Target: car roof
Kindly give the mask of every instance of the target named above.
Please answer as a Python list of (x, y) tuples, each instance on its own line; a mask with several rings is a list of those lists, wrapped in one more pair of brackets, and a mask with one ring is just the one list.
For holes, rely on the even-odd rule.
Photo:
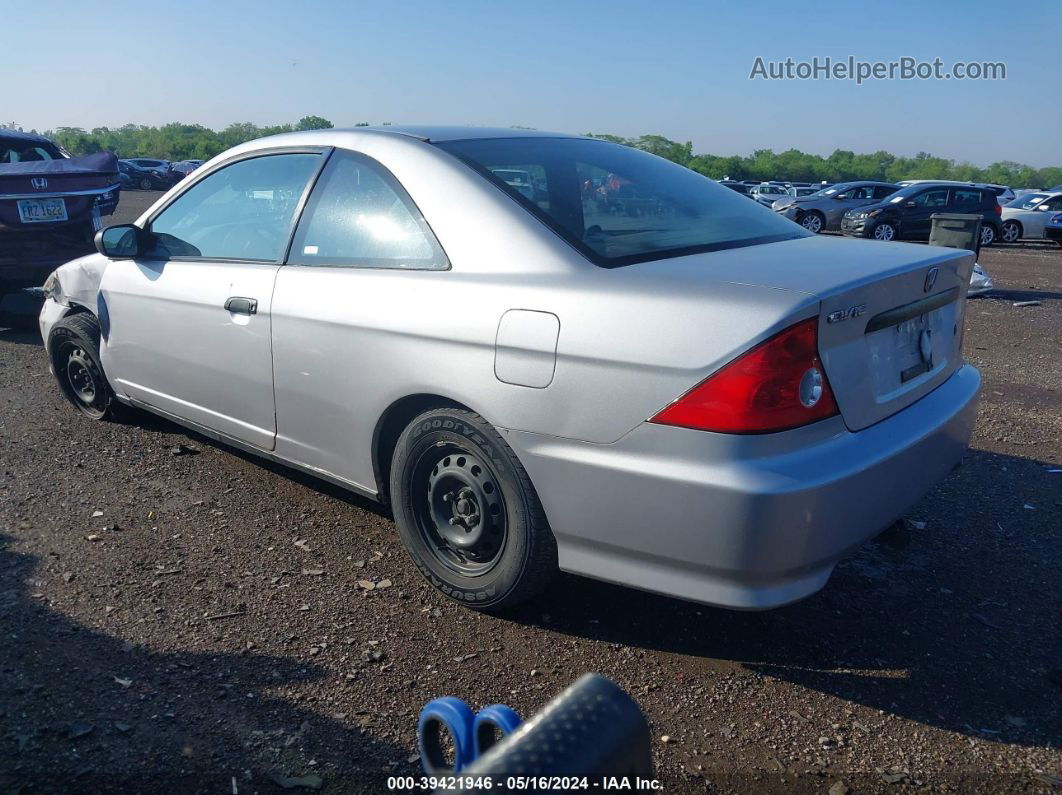
[(500, 128), (465, 126), (397, 125), (383, 125), (338, 129), (343, 132), (369, 132), (402, 135), (419, 139), (428, 142), (438, 142), (481, 139), (546, 137), (553, 138), (587, 138), (582, 136), (553, 132), (515, 128)]
[(52, 141), (43, 135), (7, 129), (0, 129), (0, 137), (11, 139), (21, 140), (31, 142), (45, 142), (52, 143)]

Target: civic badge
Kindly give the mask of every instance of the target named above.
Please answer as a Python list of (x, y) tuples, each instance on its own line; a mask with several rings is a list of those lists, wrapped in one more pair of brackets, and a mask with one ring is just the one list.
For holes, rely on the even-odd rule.
[(31, 179), (31, 185), (34, 189), (39, 190), (45, 190), (48, 186), (48, 182), (46, 178), (42, 177), (35, 177)]
[(939, 267), (932, 267), (927, 273), (924, 282), (923, 291), (927, 293), (933, 288), (937, 279), (939, 272)]

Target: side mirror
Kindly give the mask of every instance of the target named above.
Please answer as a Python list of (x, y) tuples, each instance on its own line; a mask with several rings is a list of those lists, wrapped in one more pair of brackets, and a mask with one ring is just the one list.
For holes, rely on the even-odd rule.
[(906, 208), (907, 207), (913, 207), (917, 206), (917, 204), (914, 200), (910, 200), (905, 203)]
[(96, 234), (94, 241), (97, 251), (107, 257), (113, 259), (123, 259), (136, 258), (143, 255), (146, 251), (146, 233), (140, 228), (134, 225), (117, 225), (104, 228)]

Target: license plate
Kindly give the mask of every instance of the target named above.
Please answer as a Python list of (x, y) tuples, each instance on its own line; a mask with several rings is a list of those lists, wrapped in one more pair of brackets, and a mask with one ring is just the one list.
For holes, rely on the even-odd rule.
[(64, 199), (60, 198), (20, 200), (17, 203), (21, 223), (35, 223), (64, 221), (69, 220)]

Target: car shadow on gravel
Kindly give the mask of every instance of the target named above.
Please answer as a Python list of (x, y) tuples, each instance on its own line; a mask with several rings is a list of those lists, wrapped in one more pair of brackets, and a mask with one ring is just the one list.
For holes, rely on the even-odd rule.
[(410, 751), (374, 739), (350, 724), (299, 708), (281, 694), (285, 686), (322, 680), (326, 669), (293, 660), (254, 653), (156, 652), (76, 623), (47, 606), (49, 581), (36, 558), (13, 551), (14, 538), (0, 533), (0, 607), (4, 636), (0, 651), (0, 756), (0, 792), (278, 792), (293, 786), (316, 788), (323, 783), (334, 791), (384, 792), (382, 779), (397, 760), (404, 762)]
[[(1062, 475), (1049, 473), (1044, 462), (972, 450), (965, 464), (910, 511), (909, 539), (893, 532), (870, 544), (839, 565), (824, 591), (800, 603), (761, 613), (736, 612), (697, 605), (567, 575), (541, 599), (508, 615), (507, 619), (583, 638), (670, 653), (689, 686), (706, 684), (718, 671), (744, 669), (917, 722), (984, 739), (1040, 747), (1062, 743), (1062, 713), (1057, 708), (1062, 691), (1062, 643), (1059, 638), (1062, 501), (1057, 498)], [(1025, 499), (1038, 505), (1023, 508)]]

